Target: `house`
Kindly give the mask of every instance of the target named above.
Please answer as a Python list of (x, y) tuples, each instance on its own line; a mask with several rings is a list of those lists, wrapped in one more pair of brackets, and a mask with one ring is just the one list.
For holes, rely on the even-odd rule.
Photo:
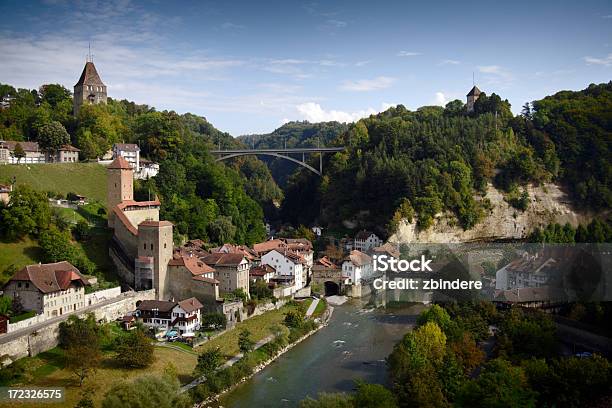
[(241, 253), (211, 253), (200, 258), (201, 261), (215, 269), (215, 279), (221, 283), (219, 288), (221, 292), (231, 293), (238, 289), (242, 289), (247, 295), (249, 292), (249, 274), (250, 264), (246, 257)]
[(302, 269), (303, 276), (301, 279), (296, 277), (296, 281), (302, 281), (305, 287), (311, 275), (311, 271), (313, 264), (313, 257), (314, 253), (312, 244), (308, 239), (302, 238), (282, 238), (280, 239), (274, 239), (259, 243), (253, 245), (253, 251), (261, 257), (263, 265), (263, 256), (273, 250), (276, 250), (280, 253), (290, 252), (302, 257), (304, 261)]
[(159, 172), (159, 164), (143, 158), (139, 158), (139, 164), (140, 170), (135, 173), (134, 177), (137, 179), (141, 179), (145, 180), (156, 176)]
[(251, 264), (258, 264), (260, 259), (256, 252), (252, 249), (244, 245), (235, 245), (227, 243), (219, 247), (213, 248), (209, 251), (212, 253), (234, 253), (243, 254)]
[(496, 272), (496, 290), (510, 290), (520, 288), (535, 288), (547, 286), (551, 283), (550, 280), (553, 275), (558, 261), (544, 253), (532, 255), (525, 253), (521, 258), (514, 260)]
[(138, 304), (136, 310), (136, 315), (142, 322), (145, 326), (154, 329), (160, 329), (167, 330), (171, 328), (172, 321), (174, 320), (172, 315), (173, 310), (177, 303), (172, 301), (156, 300), (144, 300)]
[(372, 248), (380, 246), (382, 243), (382, 241), (377, 235), (370, 231), (362, 230), (356, 234), (353, 245), (353, 249), (364, 252), (368, 251)]
[(354, 249), (343, 261), (342, 266), (343, 275), (349, 278), (348, 284), (357, 284), (362, 282), (360, 281), (370, 279), (373, 275), (373, 271), (372, 258), (363, 252)]
[(261, 257), (261, 265), (270, 265), (276, 270), (276, 276), (293, 278), (294, 282), (294, 289), (298, 290), (306, 286), (306, 282), (304, 274), (305, 270), (306, 260), (300, 255), (287, 249), (283, 250), (273, 249)]
[(3, 204), (8, 204), (10, 200), (10, 194), (12, 191), (12, 185), (8, 185), (0, 184), (0, 202), (5, 203)]
[(192, 254), (186, 255), (178, 254), (168, 264), (169, 290), (173, 297), (180, 298), (196, 298), (201, 302), (208, 304), (214, 304), (219, 298), (219, 290), (220, 282), (215, 277), (215, 270), (211, 267)]
[(193, 298), (186, 299), (177, 303), (172, 310), (172, 318), (171, 327), (178, 331), (179, 334), (183, 336), (193, 336), (196, 331), (200, 329), (201, 323), (201, 310), (203, 306), (196, 298), (192, 297)]
[(311, 229), (315, 235), (315, 236), (320, 237), (321, 237), (323, 229), (322, 227), (318, 226), (313, 226)]
[(137, 173), (140, 172), (140, 149), (138, 145), (135, 144), (117, 143), (113, 145), (113, 159), (116, 159), (118, 157), (123, 157), (129, 164), (133, 171)]
[(73, 265), (66, 261), (53, 263), (28, 265), (17, 272), (4, 287), (4, 295), (9, 296), (13, 299), (17, 298), (25, 310), (34, 311), (47, 317), (61, 316), (66, 313), (75, 311), (86, 306), (85, 301), (85, 286), (89, 285), (89, 281)]
[(251, 282), (256, 282), (254, 281), (262, 280), (268, 284), (276, 274), (275, 268), (270, 265), (262, 265), (251, 268), (249, 273)]
[[(44, 152), (40, 148), (38, 142), (16, 141), (0, 141), (0, 164), (32, 164), (45, 163), (46, 159)], [(23, 151), (25, 157), (15, 157), (15, 148), (19, 145)]]
[(398, 259), (399, 259), (400, 255), (400, 252), (397, 246), (390, 243), (385, 243), (385, 244), (373, 248), (371, 252), (372, 252), (372, 255), (378, 255), (376, 256), (384, 255)]
[(53, 154), (47, 152), (45, 156), (46, 162), (51, 163), (75, 163), (79, 161), (79, 155), (80, 149), (70, 145), (63, 145)]

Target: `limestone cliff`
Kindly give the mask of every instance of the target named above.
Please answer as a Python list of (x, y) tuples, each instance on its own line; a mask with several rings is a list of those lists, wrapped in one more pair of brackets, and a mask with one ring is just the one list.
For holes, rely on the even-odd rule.
[(444, 213), (437, 215), (434, 225), (425, 231), (419, 231), (416, 227), (416, 219), (413, 223), (401, 222), (397, 232), (388, 239), (392, 243), (448, 243), (518, 239), (528, 236), (535, 228), (556, 222), (562, 224), (568, 222), (574, 226), (590, 222), (591, 217), (587, 214), (573, 209), (569, 198), (557, 184), (547, 184), (539, 186), (528, 186), (530, 201), (527, 211), (519, 211), (512, 207), (505, 201), (501, 192), (492, 186), (488, 186), (486, 196), (491, 204), (491, 209), (482, 221), (472, 229), (466, 231), (461, 228), (452, 214)]

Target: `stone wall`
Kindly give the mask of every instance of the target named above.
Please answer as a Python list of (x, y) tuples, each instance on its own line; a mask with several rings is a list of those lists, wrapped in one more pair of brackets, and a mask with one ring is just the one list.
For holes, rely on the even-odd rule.
[[(8, 341), (4, 341), (0, 335), (0, 360), (5, 364), (9, 364), (18, 359), (28, 356), (34, 356), (57, 346), (59, 341), (59, 326), (61, 322), (66, 320), (70, 315), (65, 315), (65, 318), (54, 322), (32, 331), (26, 331), (23, 335)], [(138, 301), (155, 298), (155, 291), (152, 290), (137, 292), (127, 292), (118, 297), (116, 302), (98, 307), (88, 308), (73, 314), (80, 315), (92, 312), (98, 321), (112, 321), (135, 309)]]

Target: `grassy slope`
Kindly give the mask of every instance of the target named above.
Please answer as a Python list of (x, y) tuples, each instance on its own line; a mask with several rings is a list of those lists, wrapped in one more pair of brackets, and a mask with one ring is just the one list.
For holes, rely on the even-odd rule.
[[(116, 383), (131, 380), (142, 375), (151, 374), (159, 376), (163, 374), (164, 370), (170, 362), (174, 365), (181, 381), (186, 382), (190, 381), (197, 361), (197, 356), (166, 348), (156, 347), (154, 351), (155, 361), (151, 367), (144, 369), (127, 369), (117, 368), (112, 360), (113, 352), (106, 353), (101, 368), (85, 381), (85, 386), (94, 386), (94, 395), (95, 405), (99, 407), (105, 393)], [(28, 373), (26, 378), (18, 384), (11, 384), (15, 386), (58, 387), (66, 387), (66, 401), (60, 406), (73, 407), (80, 398), (82, 390), (78, 385), (76, 378), (70, 371), (63, 368), (63, 354), (61, 349), (56, 348), (32, 358), (28, 357)], [(23, 404), (19, 407), (40, 407), (41, 404)], [(8, 407), (12, 405), (0, 403), (0, 407)], [(44, 404), (57, 407), (57, 404)]]
[(286, 313), (296, 307), (286, 305), (279, 309), (267, 312), (261, 315), (250, 318), (237, 324), (235, 328), (203, 344), (194, 350), (199, 353), (209, 349), (219, 347), (221, 351), (226, 357), (230, 357), (239, 353), (238, 338), (241, 329), (246, 329), (250, 331), (252, 340), (257, 341), (271, 335), (270, 327), (277, 325), (284, 327), (282, 324)]
[[(36, 242), (27, 237), (22, 240), (17, 242), (11, 243), (0, 241), (0, 272), (4, 271), (8, 266), (13, 265), (19, 269), (26, 265), (31, 264), (38, 263), (41, 255), (40, 250)], [(11, 277), (9, 276), (0, 276), (0, 284), (2, 284)]]
[(7, 183), (15, 176), (18, 184), (27, 184), (40, 191), (51, 191), (64, 194), (71, 192), (86, 196), (89, 200), (96, 200), (104, 203), (106, 199), (107, 178), (106, 169), (104, 166), (94, 163), (59, 163), (55, 164), (19, 165), (0, 165), (0, 183)]

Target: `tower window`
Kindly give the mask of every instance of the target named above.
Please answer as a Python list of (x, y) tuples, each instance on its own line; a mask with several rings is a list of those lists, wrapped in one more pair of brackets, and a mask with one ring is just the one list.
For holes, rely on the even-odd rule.
[(153, 244), (151, 244), (150, 247), (151, 250), (153, 250)]

